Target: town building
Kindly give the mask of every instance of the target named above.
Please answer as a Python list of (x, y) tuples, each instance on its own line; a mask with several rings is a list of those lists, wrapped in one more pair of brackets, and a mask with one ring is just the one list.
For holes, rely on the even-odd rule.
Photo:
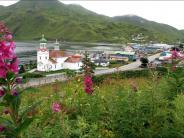
[(96, 52), (96, 53), (92, 55), (91, 60), (96, 66), (101, 66), (105, 67), (109, 66), (109, 59), (107, 53), (106, 55), (103, 51), (100, 51)]
[(67, 54), (64, 50), (60, 50), (59, 44), (57, 40), (56, 41), (55, 45), (53, 50), (49, 50), (47, 47), (47, 41), (44, 37), (44, 35), (42, 35), (42, 37), (40, 41), (40, 46), (38, 50), (37, 51), (37, 70), (40, 71), (54, 71), (63, 69), (78, 70), (81, 68), (82, 64), (82, 56), (78, 54), (71, 55)]
[(116, 62), (114, 61), (121, 62), (128, 62), (129, 61), (128, 57), (126, 57), (116, 54), (111, 54), (109, 60), (112, 62)]
[(116, 51), (116, 53), (115, 51), (113, 55), (111, 55), (111, 57), (115, 57), (115, 56), (119, 57), (128, 58), (129, 61), (133, 61), (136, 60), (136, 53), (133, 51)]

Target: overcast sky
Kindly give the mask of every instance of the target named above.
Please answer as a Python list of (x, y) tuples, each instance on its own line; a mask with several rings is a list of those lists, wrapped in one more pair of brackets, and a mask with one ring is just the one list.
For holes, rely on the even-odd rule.
[[(184, 14), (183, 16), (184, 10), (184, 1), (103, 1), (93, 1), (95, 0), (89, 1), (68, 1), (66, 0), (61, 2), (68, 4), (78, 4), (88, 9), (97, 13), (102, 14), (109, 16), (116, 16), (130, 14), (134, 14), (140, 16), (149, 20), (156, 21), (156, 22), (168, 24), (179, 29), (184, 29)], [(0, 5), (6, 5), (6, 6), (16, 2), (17, 1), (0, 0)]]

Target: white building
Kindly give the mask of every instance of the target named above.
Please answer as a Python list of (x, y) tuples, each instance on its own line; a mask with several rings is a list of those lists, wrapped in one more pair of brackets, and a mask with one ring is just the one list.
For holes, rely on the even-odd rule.
[(70, 55), (66, 54), (64, 50), (60, 50), (59, 45), (59, 44), (56, 39), (56, 42), (54, 48), (54, 50), (49, 51), (49, 49), (47, 47), (47, 41), (44, 37), (44, 35), (42, 35), (42, 39), (40, 41), (40, 47), (37, 51), (37, 70), (40, 71), (54, 71), (64, 69), (79, 70), (81, 68), (82, 64), (82, 56), (77, 54), (73, 55)]

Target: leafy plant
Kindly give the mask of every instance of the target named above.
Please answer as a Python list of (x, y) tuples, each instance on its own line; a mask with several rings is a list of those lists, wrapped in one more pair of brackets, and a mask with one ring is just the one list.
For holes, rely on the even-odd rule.
[(3, 110), (3, 114), (0, 118), (0, 137), (14, 138), (18, 138), (22, 137), (22, 132), (27, 129), (29, 125), (30, 125), (34, 118), (32, 114), (30, 114), (35, 108), (36, 104), (34, 105), (29, 106), (22, 110), (20, 109), (21, 101), (21, 97), (22, 91), (17, 88), (17, 84), (18, 84), (22, 81), (16, 76), (18, 72), (18, 63), (16, 55), (14, 52), (15, 45), (12, 39), (12, 35), (11, 34), (3, 23), (0, 23), (0, 34), (2, 39), (0, 39), (0, 86), (1, 84), (0, 91), (0, 104), (1, 108), (0, 109)]

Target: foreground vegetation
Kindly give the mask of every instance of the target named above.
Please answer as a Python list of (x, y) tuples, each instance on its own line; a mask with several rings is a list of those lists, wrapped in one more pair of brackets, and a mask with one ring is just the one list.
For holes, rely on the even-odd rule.
[[(183, 130), (184, 122), (184, 102), (183, 104), (184, 96), (183, 94), (184, 90), (183, 81), (184, 72), (182, 69), (178, 69), (173, 75), (166, 75), (162, 76), (156, 72), (146, 72), (134, 76), (130, 73), (126, 77), (121, 73), (106, 76), (102, 76), (94, 78), (94, 92), (90, 95), (86, 94), (83, 89), (83, 80), (79, 78), (66, 82), (57, 82), (51, 85), (48, 85), (37, 88), (29, 88), (23, 93), (22, 107), (32, 104), (33, 101), (42, 101), (37, 110), (33, 110), (29, 115), (31, 116), (37, 113), (37, 117), (23, 136), (31, 138), (41, 137), (48, 138), (52, 137), (61, 138), (78, 138), (95, 138), (99, 137), (103, 138), (138, 137), (184, 137), (184, 128)], [(60, 103), (61, 107), (61, 112), (53, 112), (51, 107), (54, 102)]]

